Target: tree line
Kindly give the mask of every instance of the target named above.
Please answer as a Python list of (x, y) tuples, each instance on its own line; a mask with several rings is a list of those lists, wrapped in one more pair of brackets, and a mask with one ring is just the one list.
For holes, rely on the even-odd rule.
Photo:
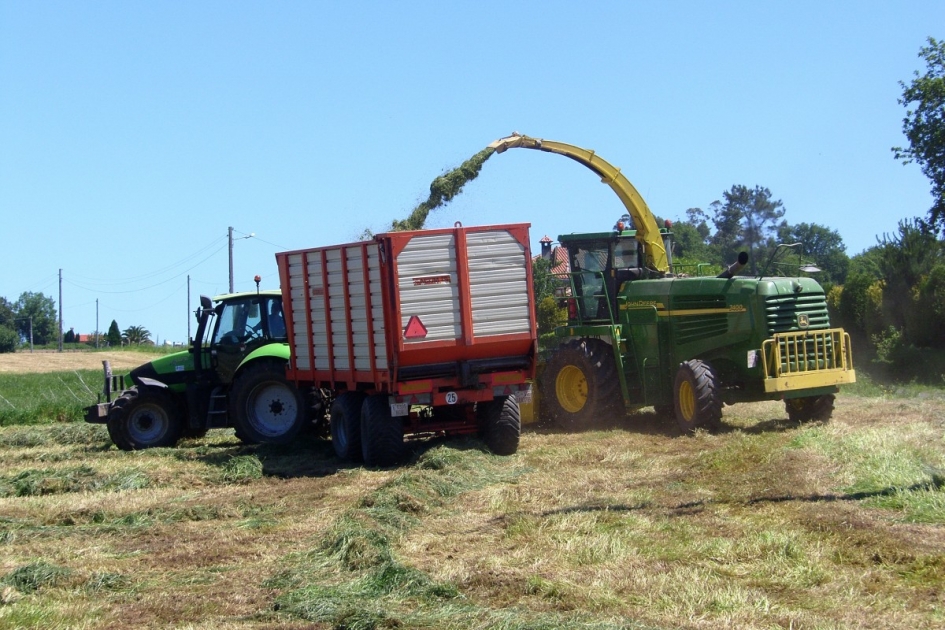
[[(0, 353), (13, 352), (23, 345), (27, 345), (31, 342), (37, 346), (45, 346), (58, 343), (58, 312), (54, 299), (39, 292), (25, 292), (14, 302), (0, 296)], [(108, 332), (98, 338), (99, 345), (112, 346), (145, 344), (150, 342), (151, 333), (143, 326), (133, 325), (121, 331), (116, 321), (112, 320)], [(72, 329), (63, 335), (63, 343), (77, 343), (79, 339)], [(93, 334), (86, 344), (93, 346), (97, 345)]]

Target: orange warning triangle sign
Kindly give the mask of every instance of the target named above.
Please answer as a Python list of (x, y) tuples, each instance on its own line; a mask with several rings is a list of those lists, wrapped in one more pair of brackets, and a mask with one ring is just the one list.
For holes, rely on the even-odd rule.
[(412, 339), (425, 338), (428, 331), (418, 316), (415, 315), (410, 317), (404, 331), (404, 339)]

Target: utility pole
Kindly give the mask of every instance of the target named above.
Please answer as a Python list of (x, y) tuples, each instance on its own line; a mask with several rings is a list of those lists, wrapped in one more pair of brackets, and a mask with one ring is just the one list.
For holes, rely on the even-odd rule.
[(190, 276), (188, 273), (187, 280), (187, 339), (189, 344), (191, 337), (191, 319), (190, 310), (191, 306), (190, 301), (191, 290), (190, 285)]
[(60, 267), (59, 272), (59, 309), (58, 352), (63, 352), (63, 332), (62, 334), (63, 326), (62, 301), (62, 270)]
[(96, 302), (96, 319), (95, 342), (95, 346), (97, 350), (99, 347), (99, 336), (100, 338), (99, 329), (99, 300), (97, 297)]
[[(233, 251), (233, 245), (234, 241), (233, 234), (234, 228), (230, 226), (228, 229), (228, 239), (229, 261), (229, 293), (234, 293), (234, 274)], [(248, 239), (253, 237), (256, 233), (250, 233), (249, 235), (241, 237), (236, 240)]]
[(231, 225), (228, 229), (228, 238), (229, 282), (229, 293), (234, 293), (234, 276), (233, 253), (233, 228)]

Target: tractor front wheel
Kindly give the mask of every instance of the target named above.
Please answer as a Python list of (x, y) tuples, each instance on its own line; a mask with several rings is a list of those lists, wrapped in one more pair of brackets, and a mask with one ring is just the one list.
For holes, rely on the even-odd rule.
[(118, 448), (125, 451), (174, 446), (180, 437), (183, 429), (180, 413), (171, 397), (163, 392), (132, 389), (125, 392), (115, 400), (107, 421), (109, 435)]
[(674, 407), (678, 425), (683, 432), (692, 434), (697, 428), (716, 429), (721, 425), (722, 403), (717, 378), (714, 371), (709, 364), (699, 360), (690, 360), (679, 365), (674, 386)]
[(572, 341), (559, 349), (548, 361), (539, 384), (540, 395), (545, 415), (562, 429), (586, 429), (602, 423), (623, 412), (624, 406), (613, 351), (608, 344), (594, 340)]
[(238, 436), (245, 442), (283, 444), (290, 442), (299, 432), (305, 421), (305, 412), (297, 388), (286, 379), (284, 364), (268, 361), (261, 361), (244, 368), (233, 382), (233, 403), (231, 409), (231, 418)]

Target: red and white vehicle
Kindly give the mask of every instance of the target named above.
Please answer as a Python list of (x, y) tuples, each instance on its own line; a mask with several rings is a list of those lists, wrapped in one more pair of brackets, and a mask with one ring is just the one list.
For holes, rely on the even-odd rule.
[(377, 234), (373, 240), (276, 254), (291, 354), (286, 376), (300, 388), (330, 400), (330, 432), (338, 456), (380, 466), (393, 464), (403, 456), (405, 434), (480, 434), (495, 453), (510, 454), (517, 450), (521, 423), (516, 395), (530, 387), (526, 381), (534, 377), (537, 342), (528, 224), (464, 227), (458, 224), (453, 228)]

